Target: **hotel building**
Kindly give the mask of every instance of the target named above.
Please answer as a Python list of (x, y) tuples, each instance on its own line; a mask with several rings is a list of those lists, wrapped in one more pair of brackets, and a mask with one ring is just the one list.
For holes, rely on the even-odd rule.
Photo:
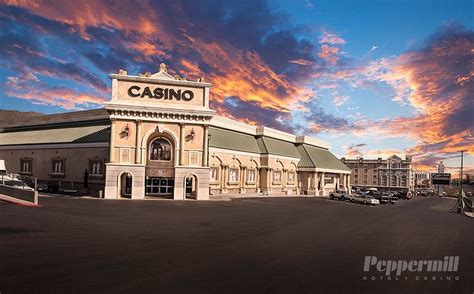
[(210, 85), (202, 80), (190, 81), (169, 74), (163, 63), (157, 73), (132, 76), (123, 70), (110, 76), (112, 83), (112, 96), (102, 109), (38, 116), (9, 122), (0, 129), (0, 159), (4, 159), (8, 171), (38, 178), (39, 182), (43, 182), (61, 189), (86, 189), (91, 193), (103, 192), (105, 198), (112, 199), (122, 198), (141, 199), (148, 197), (167, 197), (175, 199), (193, 198), (206, 201), (210, 195), (233, 193), (272, 195), (303, 195), (322, 196), (336, 189), (349, 189), (351, 171), (329, 151), (330, 145), (325, 142), (305, 136), (298, 136), (262, 126), (253, 126), (219, 116), (209, 107)]
[(400, 189), (406, 189), (413, 190), (414, 186), (414, 174), (411, 167), (412, 161), (411, 156), (407, 156), (403, 159), (395, 155), (394, 155), (386, 159), (379, 158), (375, 159), (355, 158), (356, 159), (341, 158), (342, 162), (351, 169), (352, 172), (350, 185), (357, 188), (377, 188), (386, 189), (390, 188), (395, 190)]

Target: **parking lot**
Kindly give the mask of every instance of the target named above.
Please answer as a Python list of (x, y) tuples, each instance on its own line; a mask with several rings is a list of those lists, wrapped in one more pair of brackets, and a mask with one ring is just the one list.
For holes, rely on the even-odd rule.
[[(300, 293), (342, 292), (347, 293), (415, 293), (472, 293), (474, 286), (473, 219), (449, 212), (456, 201), (437, 197), (417, 197), (391, 205), (367, 206), (316, 198), (261, 198), (226, 201), (118, 201), (52, 198), (40, 198), (42, 208), (32, 208), (0, 203), (0, 290), (1, 294), (16, 293)], [(363, 264), (365, 255), (388, 259), (440, 259), (448, 255), (460, 256), (458, 280), (417, 280), (413, 278), (387, 281), (376, 275), (376, 280), (364, 280)]]

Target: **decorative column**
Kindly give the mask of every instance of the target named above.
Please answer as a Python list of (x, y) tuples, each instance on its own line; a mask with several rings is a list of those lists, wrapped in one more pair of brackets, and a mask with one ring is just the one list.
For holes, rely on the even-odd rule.
[(227, 166), (223, 165), (222, 166), (222, 186), (221, 190), (223, 194), (224, 193), (226, 192), (227, 178), (228, 177)]
[(203, 145), (204, 147), (203, 152), (202, 165), (205, 167), (209, 166), (208, 165), (208, 141), (209, 143), (208, 136), (208, 130), (209, 126), (208, 125), (204, 125), (204, 140)]
[(115, 137), (116, 119), (112, 117), (111, 122), (110, 138), (109, 155), (109, 161), (110, 163), (114, 163), (115, 161)]
[(256, 192), (259, 193), (260, 193), (261, 188), (260, 179), (260, 174), (261, 168), (257, 167), (256, 166), (256, 171), (255, 171), (256, 173), (255, 178)]
[(180, 166), (184, 165), (184, 140), (185, 142), (184, 129), (185, 125), (184, 123), (180, 123), (180, 138), (179, 147), (180, 145), (179, 154), (179, 164)]
[(135, 154), (135, 164), (141, 164), (141, 146), (140, 142), (141, 132), (141, 127), (142, 121), (138, 120), (136, 122), (136, 135)]
[(247, 169), (243, 166), (240, 166), (240, 187), (239, 191), (240, 193), (244, 193), (245, 181), (245, 169)]
[(323, 171), (321, 174), (321, 181), (320, 179), (321, 183), (322, 195), (319, 196), (325, 196), (325, 174)]
[(314, 191), (314, 195), (312, 196), (318, 196), (319, 192), (318, 185), (319, 187), (319, 181), (320, 183), (318, 172), (313, 172), (315, 173), (309, 173), (311, 174), (313, 178), (312, 179), (312, 190)]
[(265, 170), (266, 172), (265, 176), (266, 178), (266, 186), (264, 188), (265, 193), (268, 195), (271, 189), (270, 175), (271, 171), (270, 168), (267, 167)]

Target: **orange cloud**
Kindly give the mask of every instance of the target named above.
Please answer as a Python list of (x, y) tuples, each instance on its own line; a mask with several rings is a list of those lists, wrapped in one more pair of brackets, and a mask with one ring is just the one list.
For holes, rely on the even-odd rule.
[(339, 57), (338, 55), (340, 51), (340, 48), (336, 47), (333, 47), (326, 44), (323, 44), (321, 47), (321, 51), (317, 54), (318, 56), (319, 57), (325, 60), (329, 63), (334, 65), (335, 64), (336, 64), (339, 59)]

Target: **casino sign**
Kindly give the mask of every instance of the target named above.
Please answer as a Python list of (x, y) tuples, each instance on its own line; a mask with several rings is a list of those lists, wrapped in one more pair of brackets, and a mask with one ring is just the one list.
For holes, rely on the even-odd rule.
[(187, 101), (191, 101), (194, 97), (194, 93), (188, 89), (183, 91), (179, 89), (179, 90), (158, 87), (154, 88), (146, 87), (142, 88), (136, 85), (132, 85), (134, 86), (129, 87), (127, 92), (130, 97), (135, 98), (139, 98), (137, 97), (143, 98), (145, 97), (157, 99), (172, 100), (174, 99), (180, 101), (180, 100)]

